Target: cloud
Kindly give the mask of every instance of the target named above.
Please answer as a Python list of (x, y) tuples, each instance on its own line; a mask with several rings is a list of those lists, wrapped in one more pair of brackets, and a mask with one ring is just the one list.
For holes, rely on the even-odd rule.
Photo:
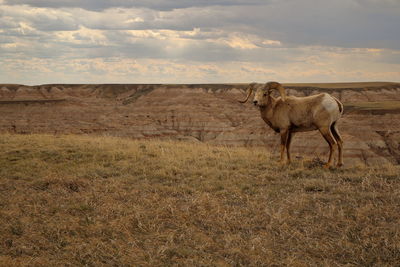
[(21, 27), (21, 24), (25, 25), (39, 31), (69, 31), (78, 29), (79, 25), (77, 19), (72, 13), (61, 10), (57, 10), (38, 8), (34, 9), (26, 7), (19, 7), (19, 8), (8, 6), (0, 6), (0, 21), (7, 21), (9, 28), (16, 28)]
[[(65, 1), (40, 1), (26, 0), (0, 1), (0, 82), (14, 76), (16, 81), (28, 83), (59, 79), (63, 79), (112, 82), (124, 81), (157, 82), (241, 82), (268, 79), (291, 81), (331, 81), (388, 78), (396, 80), (396, 69), (400, 69), (400, 3), (393, 0), (348, 0), (326, 1), (317, 0), (219, 1), (192, 0), (184, 1)], [(23, 66), (37, 64), (37, 69)]]
[(157, 10), (169, 10), (193, 7), (217, 6), (219, 5), (223, 6), (246, 5), (262, 5), (267, 2), (264, 0), (248, 0), (244, 1), (238, 0), (217, 0), (213, 1), (203, 0), (177, 0), (173, 1), (167, 0), (88, 0), (84, 1), (76, 0), (60, 0), (56, 1), (52, 0), (5, 0), (5, 3), (9, 5), (27, 5), (35, 7), (62, 8), (69, 7), (81, 8), (89, 10), (103, 10), (116, 7), (123, 8), (145, 8)]
[[(203, 62), (162, 59), (137, 59), (114, 57), (109, 58), (81, 58), (57, 60), (53, 58), (31, 59), (28, 65), (26, 60), (0, 60), (0, 80), (7, 79), (8, 82), (21, 83), (21, 80), (29, 84), (54, 83), (153, 83), (202, 83), (206, 82), (215, 83), (229, 82), (234, 83), (255, 81), (262, 82), (269, 80), (278, 80), (284, 82), (333, 82), (354, 81), (385, 80), (393, 81), (399, 76), (400, 72), (386, 66), (377, 66), (376, 69), (346, 67), (344, 63), (340, 68), (336, 68), (334, 60), (323, 66), (312, 65), (307, 62), (292, 64), (284, 62), (276, 66), (260, 62), (251, 63), (225, 62)], [(365, 63), (361, 61), (357, 63)]]
[[(241, 32), (258, 36), (262, 39), (275, 40), (287, 45), (317, 45), (347, 47), (381, 48), (400, 49), (400, 15), (400, 4), (386, 0), (380, 6), (372, 0), (368, 0), (368, 5), (360, 5), (359, 0), (348, 0), (326, 1), (309, 0), (293, 1), (270, 1), (263, 5), (258, 1), (251, 2), (237, 1), (229, 5), (223, 1), (216, 2), (227, 6), (205, 6), (210, 1), (190, 1), (183, 3), (172, 1), (178, 9), (162, 11), (143, 8), (115, 8), (122, 3), (110, 0), (109, 9), (99, 11), (98, 9), (86, 10), (78, 8), (32, 8), (25, 6), (3, 6), (3, 12), (11, 23), (22, 21), (41, 31), (68, 31), (77, 29), (81, 26), (92, 29), (111, 30), (165, 30), (190, 31), (197, 28), (207, 31)], [(82, 2), (95, 4), (98, 2), (76, 1), (24, 1), (33, 5), (42, 6), (61, 5), (68, 6), (78, 6)], [(159, 2), (147, 1), (149, 7)], [(244, 5), (238, 6), (234, 3)]]
[[(390, 9), (381, 7), (377, 8), (371, 5), (367, 6), (360, 5), (358, 1), (346, 0), (329, 1), (311, 0), (302, 0), (300, 1), (282, 1), (276, 2), (267, 6), (257, 7), (232, 7), (231, 11), (235, 16), (233, 27), (239, 28), (240, 27), (251, 33), (293, 45), (319, 45), (349, 47), (361, 47), (400, 48), (400, 31), (398, 25), (400, 25), (400, 1)], [(399, 12), (392, 12), (396, 10)]]

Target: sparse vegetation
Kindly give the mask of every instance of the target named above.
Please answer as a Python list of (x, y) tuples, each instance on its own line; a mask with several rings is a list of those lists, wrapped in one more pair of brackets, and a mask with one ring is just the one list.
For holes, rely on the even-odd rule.
[(399, 85), (399, 83), (391, 82), (350, 82), (346, 83), (285, 83), (284, 85), (288, 87), (305, 87), (324, 88), (329, 89), (334, 88), (339, 89), (339, 88), (343, 89), (357, 88), (355, 89), (364, 88), (382, 87), (389, 86), (395, 86)]
[(358, 110), (371, 111), (387, 110), (385, 111), (393, 110), (400, 110), (400, 101), (377, 101), (373, 102), (349, 102), (345, 104), (346, 108)]
[(0, 135), (0, 263), (5, 266), (112, 266), (151, 265), (212, 266), (217, 265), (278, 266), (394, 266), (400, 262), (400, 187), (399, 166), (382, 166), (378, 168), (352, 167), (345, 169), (324, 170), (318, 159), (298, 161), (288, 168), (280, 166), (264, 148), (231, 148), (188, 143), (152, 141), (134, 141), (109, 137), (30, 135)]
[(154, 87), (150, 85), (149, 85), (142, 88), (131, 95), (124, 100), (123, 103), (125, 105), (135, 102), (138, 98), (151, 92), (154, 90)]

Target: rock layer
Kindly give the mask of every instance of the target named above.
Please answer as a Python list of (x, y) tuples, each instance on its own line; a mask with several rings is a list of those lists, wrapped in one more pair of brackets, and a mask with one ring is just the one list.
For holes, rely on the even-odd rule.
[[(161, 84), (143, 85), (136, 84), (76, 85), (57, 84), (36, 86), (10, 85), (0, 85), (0, 131), (24, 134), (33, 133), (68, 134), (92, 134), (118, 136), (132, 138), (157, 138), (192, 141), (223, 145), (266, 146), (272, 151), (278, 151), (279, 137), (261, 119), (258, 110), (249, 103), (241, 104), (236, 100), (244, 98), (244, 84), (165, 85)], [(366, 83), (346, 87), (333, 85), (321, 86), (287, 85), (288, 94), (302, 96), (324, 92), (328, 92), (340, 99), (345, 105), (345, 113), (338, 126), (345, 140), (344, 156), (346, 164), (364, 164), (371, 165), (387, 163), (400, 164), (400, 108), (367, 108), (357, 109), (357, 103), (368, 103), (374, 101), (381, 101), (382, 105), (391, 101), (395, 104), (400, 102), (400, 84), (392, 83), (382, 83), (375, 85)], [(318, 157), (325, 160), (328, 152), (328, 145), (317, 131), (305, 133), (298, 133), (294, 138), (292, 152), (295, 157)]]

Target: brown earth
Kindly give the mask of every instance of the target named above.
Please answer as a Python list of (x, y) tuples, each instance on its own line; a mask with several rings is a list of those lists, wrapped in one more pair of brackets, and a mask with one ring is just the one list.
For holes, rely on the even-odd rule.
[[(4, 84), (0, 86), (0, 132), (7, 132), (23, 134), (36, 133), (67, 134), (89, 134), (118, 136), (132, 138), (155, 138), (196, 141), (214, 144), (254, 146), (267, 146), (273, 151), (277, 151), (279, 138), (261, 119), (258, 110), (249, 103), (241, 104), (236, 101), (244, 97), (245, 84), (212, 84), (178, 85), (150, 84), (146, 85), (134, 84), (75, 85), (57, 84), (34, 86)], [(388, 163), (400, 164), (400, 83), (375, 83), (309, 84), (287, 84), (288, 94), (300, 96), (328, 92), (340, 99), (345, 105), (345, 113), (339, 125), (340, 130), (345, 140), (345, 165), (361, 164), (373, 165)], [(323, 160), (327, 158), (328, 146), (317, 131), (306, 133), (298, 133), (293, 140), (293, 154), (300, 158), (304, 155), (308, 157), (318, 157)]]

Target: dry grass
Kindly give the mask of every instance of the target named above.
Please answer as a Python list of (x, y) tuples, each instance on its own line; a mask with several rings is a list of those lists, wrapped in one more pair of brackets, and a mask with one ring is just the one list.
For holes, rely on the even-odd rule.
[(374, 101), (376, 102), (370, 101), (372, 102), (349, 102), (345, 103), (345, 107), (358, 110), (400, 110), (400, 101)]
[(263, 149), (229, 148), (176, 142), (132, 141), (124, 139), (76, 136), (12, 135), (0, 135), (0, 263), (4, 266), (126, 266), (138, 265), (219, 266), (394, 266), (400, 262), (400, 179), (398, 166), (383, 166), (378, 169), (357, 167), (339, 170), (323, 170), (318, 160), (297, 162), (289, 168), (281, 168)]
[(285, 83), (284, 86), (291, 87), (310, 87), (325, 88), (329, 89), (334, 88), (340, 89), (339, 88), (353, 88), (374, 87), (380, 87), (396, 85), (400, 85), (399, 83), (391, 82), (349, 82), (347, 83)]

